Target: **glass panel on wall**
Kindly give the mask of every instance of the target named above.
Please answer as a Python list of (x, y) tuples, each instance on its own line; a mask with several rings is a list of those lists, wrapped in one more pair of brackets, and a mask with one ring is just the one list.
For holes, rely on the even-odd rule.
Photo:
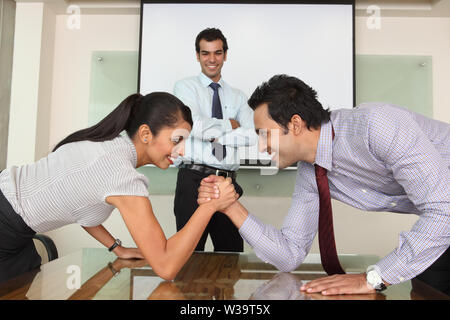
[(432, 56), (383, 55), (357, 55), (355, 60), (356, 64), (355, 70), (356, 74), (356, 103), (369, 102), (386, 102), (396, 104), (430, 117), (433, 117), (432, 78)]
[[(138, 66), (138, 51), (93, 51), (91, 61), (91, 78), (90, 89), (89, 112), (89, 125), (93, 125), (102, 119), (115, 108), (129, 95), (137, 92)], [(149, 190), (150, 194), (173, 194), (175, 189), (177, 168), (171, 168), (164, 171), (158, 168), (151, 166), (144, 166), (137, 170), (149, 179)]]
[(131, 94), (136, 93), (137, 85), (138, 53), (135, 51), (96, 51), (92, 53), (91, 64), (91, 78), (90, 89), (89, 112), (88, 119), (89, 125), (93, 125), (102, 119), (108, 114), (124, 99)]

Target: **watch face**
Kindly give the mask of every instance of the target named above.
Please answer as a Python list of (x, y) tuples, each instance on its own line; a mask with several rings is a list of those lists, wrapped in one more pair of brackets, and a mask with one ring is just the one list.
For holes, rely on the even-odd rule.
[(381, 278), (376, 271), (373, 270), (367, 273), (367, 281), (370, 285), (376, 289), (376, 287), (378, 287), (381, 281)]

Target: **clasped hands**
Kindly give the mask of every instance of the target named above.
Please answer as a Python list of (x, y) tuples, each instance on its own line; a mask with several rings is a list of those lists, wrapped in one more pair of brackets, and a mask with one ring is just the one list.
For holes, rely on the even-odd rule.
[(197, 202), (199, 205), (208, 204), (213, 205), (216, 211), (218, 211), (226, 213), (226, 209), (232, 205), (240, 196), (236, 192), (231, 178), (225, 178), (221, 176), (211, 175), (202, 180), (199, 188), (198, 189), (198, 197)]

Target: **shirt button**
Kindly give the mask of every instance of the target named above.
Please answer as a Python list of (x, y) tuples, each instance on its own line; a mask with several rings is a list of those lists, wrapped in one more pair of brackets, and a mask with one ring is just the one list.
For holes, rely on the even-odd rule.
[(390, 204), (391, 206), (395, 206), (398, 205), (394, 202), (391, 202)]
[(405, 279), (403, 277), (399, 277), (399, 279), (402, 283)]
[(361, 189), (362, 192), (367, 193), (367, 190), (365, 189)]

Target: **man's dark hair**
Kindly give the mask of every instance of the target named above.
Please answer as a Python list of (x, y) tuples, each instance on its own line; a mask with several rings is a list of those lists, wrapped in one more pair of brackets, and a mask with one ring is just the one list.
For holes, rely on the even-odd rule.
[(293, 115), (297, 114), (304, 120), (308, 129), (318, 129), (322, 122), (328, 122), (330, 119), (330, 113), (329, 108), (325, 110), (317, 99), (317, 94), (315, 90), (297, 78), (282, 74), (273, 76), (269, 81), (262, 83), (253, 93), (248, 101), (249, 106), (254, 110), (263, 103), (267, 103), (268, 107), (268, 112), (271, 118), (284, 128), (287, 132), (289, 123)]
[(224, 53), (226, 53), (228, 49), (228, 46), (227, 41), (223, 34), (222, 34), (221, 30), (214, 28), (207, 28), (199, 33), (196, 38), (195, 43), (195, 48), (197, 53), (200, 53), (200, 47), (199, 42), (203, 39), (209, 42), (217, 40), (222, 40)]

